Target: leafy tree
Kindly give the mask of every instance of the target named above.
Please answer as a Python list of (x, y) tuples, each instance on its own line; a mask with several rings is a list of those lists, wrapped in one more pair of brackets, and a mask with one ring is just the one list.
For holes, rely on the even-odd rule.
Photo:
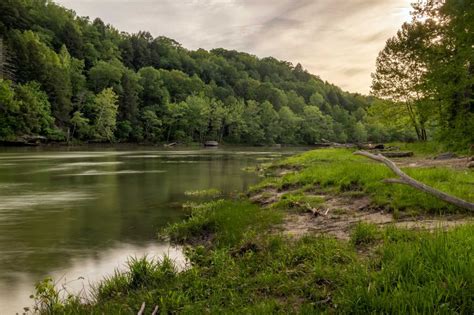
[(71, 138), (76, 136), (80, 139), (87, 139), (89, 136), (90, 132), (89, 119), (83, 116), (83, 115), (80, 111), (76, 111), (72, 116), (70, 122), (72, 126)]
[(118, 60), (115, 60), (111, 62), (100, 61), (93, 67), (89, 71), (89, 86), (93, 92), (98, 93), (103, 90), (107, 88), (113, 88), (116, 94), (122, 92), (121, 84), (121, 80), (123, 75), (124, 69), (122, 65)]
[(19, 110), (20, 106), (18, 102), (15, 98), (15, 93), (13, 89), (11, 81), (0, 79), (0, 139), (12, 139), (15, 137), (17, 122), (16, 114)]
[(285, 106), (280, 109), (278, 113), (281, 130), (279, 140), (283, 143), (296, 143), (296, 135), (301, 119), (292, 111), (290, 107)]
[(354, 129), (353, 138), (357, 143), (362, 143), (367, 141), (367, 137), (368, 137), (367, 131), (363, 123), (361, 122), (357, 122), (355, 125)]
[(145, 139), (146, 139), (153, 142), (159, 141), (161, 138), (161, 133), (162, 121), (157, 117), (156, 113), (151, 110), (145, 110), (142, 115), (144, 134)]
[(95, 140), (102, 141), (107, 141), (112, 142), (114, 139), (114, 132), (116, 128), (116, 119), (118, 111), (118, 98), (112, 88), (107, 88), (103, 90), (103, 91), (96, 95), (94, 102), (96, 112), (95, 115), (95, 119), (93, 123), (93, 135)]
[(317, 106), (321, 108), (321, 107), (325, 102), (324, 98), (320, 93), (316, 92), (317, 93), (312, 94), (310, 98), (309, 104), (312, 105)]
[(20, 107), (19, 114), (20, 118), (18, 123), (20, 124), (20, 120), (22, 126), (19, 125), (15, 126), (25, 134), (47, 134), (54, 129), (54, 119), (51, 114), (51, 107), (46, 93), (42, 91), (40, 85), (36, 82), (30, 82), (23, 85), (18, 85), (15, 92)]
[(131, 70), (125, 69), (122, 76), (121, 81), (121, 87), (119, 95), (118, 93), (119, 101), (119, 119), (129, 121), (132, 123), (136, 124), (138, 114), (141, 100), (139, 96), (143, 89), (140, 83), (140, 76)]
[(138, 74), (140, 78), (139, 82), (142, 88), (140, 95), (140, 99), (142, 100), (143, 106), (156, 106), (161, 109), (161, 113), (165, 113), (166, 106), (170, 98), (168, 90), (167, 90), (161, 77), (161, 72), (152, 67), (146, 67), (139, 70)]
[(426, 70), (427, 65), (423, 56), (423, 50), (419, 49), (420, 43), (423, 39), (414, 38), (414, 33), (419, 34), (427, 33), (422, 24), (417, 23), (415, 24), (405, 23), (395, 37), (388, 40), (385, 48), (378, 56), (376, 65), (377, 69), (373, 76), (372, 90), (375, 95), (381, 98), (393, 100), (396, 103), (384, 103), (384, 104), (397, 106), (394, 110), (400, 111), (410, 119), (410, 123), (417, 133), (419, 140), (426, 140), (427, 138), (425, 125), (428, 118), (423, 106), (427, 97), (423, 91), (424, 76), (426, 75)]
[(288, 105), (291, 110), (295, 113), (302, 114), (304, 109), (306, 105), (304, 98), (300, 96), (294, 91), (291, 91), (287, 94), (288, 98)]
[(313, 144), (319, 142), (321, 142), (323, 138), (327, 140), (333, 138), (334, 136), (332, 133), (333, 128), (332, 123), (332, 118), (323, 114), (317, 107), (313, 106), (306, 106), (304, 109), (304, 113), (301, 124), (301, 136), (304, 143)]
[(70, 57), (66, 48), (62, 49), (59, 55), (42, 42), (39, 36), (31, 31), (20, 32), (16, 31), (11, 34), (11, 39), (15, 52), (16, 77), (19, 82), (24, 83), (34, 80), (39, 82), (49, 96), (52, 112), (57, 121), (63, 123), (67, 122), (72, 105), (71, 102), (72, 90), (69, 67), (70, 67)]

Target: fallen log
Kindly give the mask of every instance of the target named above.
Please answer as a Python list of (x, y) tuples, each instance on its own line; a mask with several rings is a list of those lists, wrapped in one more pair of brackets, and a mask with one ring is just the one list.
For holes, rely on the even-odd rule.
[(374, 144), (371, 143), (367, 144), (357, 144), (357, 148), (361, 150), (384, 150), (386, 149), (384, 144)]
[(400, 177), (396, 178), (388, 179), (384, 180), (385, 183), (404, 184), (432, 195), (446, 202), (467, 210), (474, 211), (474, 203), (469, 202), (454, 196), (448, 194), (431, 187), (410, 177), (398, 168), (395, 163), (380, 154), (376, 155), (365, 151), (358, 151), (353, 154), (363, 156), (376, 161), (380, 162), (384, 164), (394, 173)]
[(411, 157), (415, 154), (413, 152), (409, 151), (398, 151), (394, 152), (383, 152), (381, 153), (384, 157), (393, 158), (407, 157)]
[(317, 147), (322, 147), (320, 148), (326, 147), (330, 147), (333, 145), (330, 143), (326, 143), (326, 142), (324, 143), (315, 143), (314, 145)]

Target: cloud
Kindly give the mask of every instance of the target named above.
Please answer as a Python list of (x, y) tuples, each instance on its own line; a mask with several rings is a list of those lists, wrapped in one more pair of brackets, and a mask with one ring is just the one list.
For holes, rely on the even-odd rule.
[(202, 48), (209, 49), (220, 47), (248, 52), (261, 57), (270, 56), (289, 61), (295, 64), (299, 62), (311, 72), (330, 82), (354, 92), (368, 93), (370, 85), (370, 73), (374, 71), (376, 54), (384, 47), (386, 39), (394, 35), (403, 22), (409, 20), (408, 14), (411, 0), (257, 0), (81, 0), (56, 0), (61, 4), (76, 11), (80, 15), (86, 15), (92, 18), (99, 17), (123, 31), (134, 32), (141, 30), (148, 30), (155, 36), (163, 35), (177, 40), (185, 47), (192, 49)]

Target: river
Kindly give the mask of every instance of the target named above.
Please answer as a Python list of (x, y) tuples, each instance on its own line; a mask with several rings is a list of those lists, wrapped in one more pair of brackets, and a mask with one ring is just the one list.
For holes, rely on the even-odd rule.
[(237, 147), (213, 149), (165, 149), (150, 147), (113, 147), (107, 148), (82, 147), (78, 148), (34, 148), (22, 149), (0, 148), (0, 315), (22, 312), (24, 306), (32, 306), (32, 300), (28, 298), (34, 291), (34, 283), (51, 275), (59, 286), (75, 292), (83, 288), (87, 292), (89, 285), (123, 267), (130, 257), (160, 257), (165, 254), (182, 264), (184, 260), (179, 250), (157, 240), (156, 234), (160, 228), (182, 219), (187, 214), (180, 205), (189, 200), (200, 200), (184, 194), (188, 191), (216, 188), (228, 195), (244, 191), (259, 180), (257, 175), (243, 169), (264, 162), (301, 151), (306, 148), (249, 148)]

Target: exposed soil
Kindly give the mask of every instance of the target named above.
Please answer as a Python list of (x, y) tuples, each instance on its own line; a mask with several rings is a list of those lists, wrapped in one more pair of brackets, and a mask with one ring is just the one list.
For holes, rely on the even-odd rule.
[[(285, 234), (295, 237), (300, 237), (306, 234), (324, 234), (333, 236), (337, 238), (346, 240), (350, 238), (351, 229), (359, 222), (365, 222), (375, 224), (379, 226), (391, 224), (398, 227), (413, 229), (423, 229), (432, 230), (438, 228), (448, 228), (474, 221), (472, 217), (461, 215), (438, 216), (406, 217), (398, 220), (394, 218), (392, 214), (373, 205), (369, 197), (353, 197), (334, 195), (311, 193), (307, 195), (321, 197), (326, 201), (317, 209), (318, 215), (311, 213), (307, 213), (289, 212), (286, 216), (283, 224), (277, 229)], [(278, 191), (272, 188), (270, 188), (251, 197), (252, 201), (268, 207), (279, 201), (281, 196), (291, 191)]]

